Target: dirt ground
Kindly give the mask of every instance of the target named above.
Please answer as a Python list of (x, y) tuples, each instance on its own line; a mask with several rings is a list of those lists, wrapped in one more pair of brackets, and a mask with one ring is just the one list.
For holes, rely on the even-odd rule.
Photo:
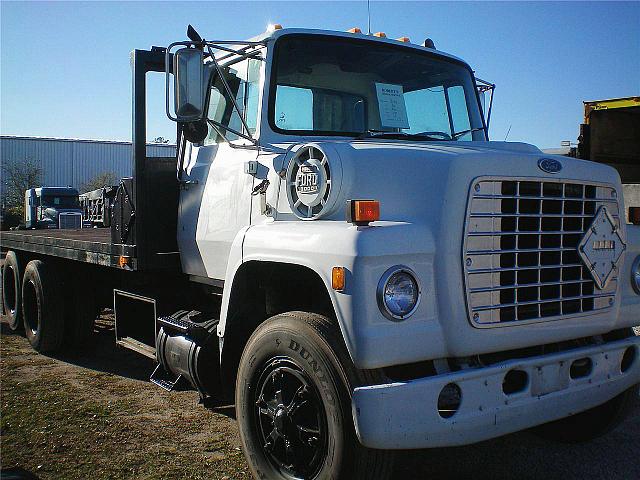
[[(201, 479), (249, 479), (250, 475), (242, 454), (232, 407), (212, 410), (197, 404), (197, 395), (193, 392), (165, 392), (147, 381), (154, 363), (132, 352), (115, 346), (113, 324), (105, 317), (98, 322), (91, 351), (79, 356), (64, 355), (53, 357), (40, 355), (32, 351), (25, 338), (13, 334), (3, 325), (0, 343), (1, 425), (0, 429), (2, 478), (11, 478), (8, 473), (19, 471), (26, 475), (21, 478), (62, 479)], [(615, 431), (603, 438), (586, 445), (572, 446), (552, 444), (525, 432), (467, 447), (421, 451), (399, 452), (393, 480), (433, 478), (464, 479), (538, 479), (631, 479), (640, 478), (640, 400), (633, 415)]]

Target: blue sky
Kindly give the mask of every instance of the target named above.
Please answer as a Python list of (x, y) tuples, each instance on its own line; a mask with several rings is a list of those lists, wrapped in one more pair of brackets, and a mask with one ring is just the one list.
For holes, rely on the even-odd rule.
[[(131, 106), (129, 52), (135, 48), (146, 48), (185, 39), (186, 25), (191, 22), (207, 39), (245, 39), (262, 32), (270, 21), (285, 26), (345, 30), (356, 25), (366, 30), (366, 0), (355, 2), (56, 2), (0, 2), (0, 133), (7, 134), (129, 140), (131, 128)], [(583, 110), (582, 100), (640, 95), (640, 2), (371, 2), (372, 31), (384, 30), (389, 37), (409, 36), (416, 44), (431, 36), (438, 48), (467, 60), (478, 76), (497, 84), (490, 134), (493, 140), (503, 140), (510, 128), (508, 140), (530, 142), (543, 148), (559, 146), (561, 140), (576, 140)], [(162, 136), (174, 140), (175, 126), (163, 116), (164, 84), (160, 77), (151, 84), (148, 137)]]

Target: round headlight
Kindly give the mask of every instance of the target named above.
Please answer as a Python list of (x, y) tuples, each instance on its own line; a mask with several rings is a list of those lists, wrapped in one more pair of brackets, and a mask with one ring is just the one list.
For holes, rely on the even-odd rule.
[(391, 268), (384, 273), (378, 285), (377, 294), (378, 302), (380, 309), (385, 316), (392, 320), (404, 320), (414, 313), (418, 305), (420, 294), (419, 286), (414, 272), (407, 267), (397, 266)]
[(633, 288), (636, 293), (640, 295), (640, 255), (635, 260), (632, 265), (631, 272), (631, 281)]

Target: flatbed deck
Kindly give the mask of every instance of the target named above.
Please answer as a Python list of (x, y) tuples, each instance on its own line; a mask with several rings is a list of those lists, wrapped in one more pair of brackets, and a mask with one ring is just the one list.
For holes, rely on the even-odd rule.
[(129, 265), (135, 267), (135, 246), (131, 245), (115, 244), (111, 242), (110, 228), (87, 228), (85, 229), (71, 230), (61, 229), (4, 231), (0, 233), (0, 246), (4, 249), (19, 250), (106, 266), (120, 267), (120, 256), (129, 257)]

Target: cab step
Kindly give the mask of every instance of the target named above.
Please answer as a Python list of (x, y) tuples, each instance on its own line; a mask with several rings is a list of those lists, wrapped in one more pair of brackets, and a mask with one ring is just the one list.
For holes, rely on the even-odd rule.
[(179, 384), (184, 377), (180, 374), (176, 375), (168, 371), (164, 368), (162, 364), (158, 364), (154, 370), (150, 377), (150, 381), (155, 384), (167, 391), (171, 391), (175, 389)]
[(157, 321), (158, 327), (163, 327), (166, 331), (180, 334), (190, 338), (198, 345), (202, 345), (212, 336), (211, 329), (206, 328), (209, 323), (197, 323), (191, 320), (191, 318), (197, 320), (201, 318), (203, 314), (201, 312), (193, 311), (191, 312), (178, 312), (170, 316), (159, 317)]

